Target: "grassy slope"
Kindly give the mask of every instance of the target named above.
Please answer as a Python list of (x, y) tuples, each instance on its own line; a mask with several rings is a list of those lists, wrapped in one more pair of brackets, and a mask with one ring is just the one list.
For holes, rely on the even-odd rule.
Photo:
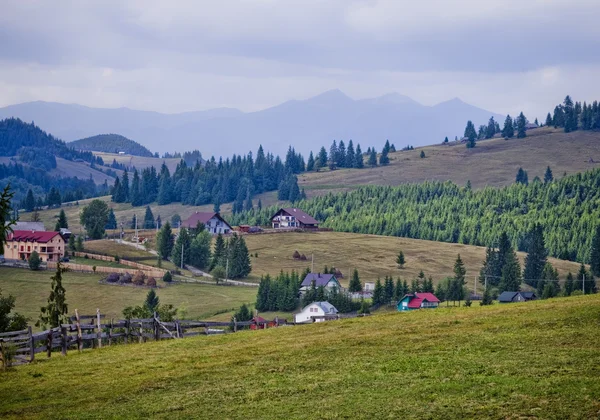
[(182, 160), (178, 158), (171, 158), (165, 159), (161, 158), (147, 157), (135, 156), (127, 154), (121, 155), (113, 153), (93, 152), (95, 156), (100, 156), (103, 160), (105, 164), (111, 164), (115, 160), (119, 163), (132, 167), (136, 167), (139, 171), (147, 167), (154, 166), (160, 173), (160, 168), (164, 161), (172, 174), (175, 171), (177, 164)]
[(390, 314), (303, 326), (138, 345), (118, 346), (69, 354), (65, 359), (59, 356), (0, 374), (0, 414), (8, 418), (46, 418), (60, 416), (64, 418), (294, 418), (372, 418), (395, 417), (426, 418), (595, 418), (600, 410), (599, 354), (600, 332), (597, 323), (600, 316), (600, 295), (498, 306), (444, 309)]
[[(334, 266), (342, 271), (345, 277), (341, 284), (346, 284), (354, 268), (358, 268), (362, 281), (374, 281), (378, 277), (382, 278), (387, 275), (400, 276), (410, 282), (422, 270), (436, 280), (453, 275), (453, 265), (459, 252), (467, 270), (468, 287), (473, 288), (473, 276), (478, 275), (485, 256), (485, 248), (467, 245), (436, 242), (404, 238), (333, 232), (320, 232), (318, 233), (296, 233), (249, 235), (245, 237), (250, 253), (258, 252), (259, 258), (251, 258), (253, 269), (252, 276), (257, 278), (261, 275), (278, 273), (281, 269), (286, 270), (296, 269), (301, 271), (310, 266), (311, 252), (315, 255), (315, 271), (323, 270), (324, 266)], [(550, 258), (549, 260), (558, 270), (562, 280), (570, 270), (574, 275), (579, 267), (577, 263)], [(397, 269), (395, 262), (397, 254), (400, 249), (404, 252), (407, 262), (404, 269)], [(307, 256), (307, 261), (294, 261), (292, 255), (295, 249)], [(518, 253), (523, 264), (524, 253)]]
[[(71, 314), (77, 308), (83, 314), (94, 314), (98, 308), (109, 317), (120, 318), (122, 309), (129, 306), (142, 304), (149, 289), (99, 284), (100, 275), (65, 272), (63, 283), (67, 292), (67, 300)], [(174, 285), (159, 289), (157, 293), (162, 303), (171, 304), (178, 308), (185, 308), (187, 312), (186, 318), (198, 318), (205, 319), (213, 317), (216, 312), (237, 308), (244, 303), (254, 303), (257, 289), (245, 287), (231, 287), (196, 284), (174, 284)], [(16, 297), (16, 311), (30, 317), (33, 321), (37, 320), (41, 306), (45, 305), (50, 291), (50, 276), (54, 273), (50, 271), (33, 272), (28, 270), (0, 267), (0, 288), (5, 296), (10, 294)], [(227, 315), (220, 315), (217, 319), (228, 319)], [(159, 285), (165, 284), (159, 280)]]
[[(469, 179), (475, 189), (487, 186), (504, 186), (513, 183), (518, 167), (523, 167), (528, 173), (530, 182), (536, 175), (542, 179), (547, 166), (551, 167), (555, 177), (561, 177), (564, 172), (570, 174), (585, 171), (598, 167), (598, 163), (588, 163), (589, 159), (593, 158), (595, 162), (600, 162), (600, 133), (585, 131), (566, 134), (560, 130), (541, 128), (528, 132), (527, 139), (496, 139), (478, 142), (475, 149), (466, 149), (465, 144), (427, 146), (410, 151), (391, 153), (389, 166), (357, 170), (338, 170), (331, 172), (310, 173), (299, 176), (300, 186), (306, 188), (308, 196), (319, 195), (332, 191), (348, 190), (358, 185), (374, 184), (379, 185), (395, 185), (411, 182), (421, 182), (425, 180), (450, 180), (463, 186)], [(419, 157), (422, 149), (426, 155), (425, 160)]]

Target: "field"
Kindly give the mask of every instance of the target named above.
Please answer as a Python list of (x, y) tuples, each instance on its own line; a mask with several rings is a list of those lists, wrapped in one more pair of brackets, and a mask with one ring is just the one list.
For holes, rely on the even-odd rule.
[[(334, 266), (343, 272), (345, 277), (341, 284), (346, 285), (354, 268), (358, 269), (362, 281), (374, 281), (379, 277), (383, 279), (386, 275), (400, 276), (409, 282), (417, 276), (420, 270), (433, 277), (435, 283), (447, 276), (453, 276), (453, 265), (459, 252), (467, 270), (467, 286), (472, 288), (474, 276), (478, 276), (482, 263), (485, 258), (485, 248), (467, 245), (436, 242), (405, 238), (333, 232), (319, 232), (317, 233), (290, 233), (251, 235), (244, 236), (251, 254), (258, 252), (258, 258), (251, 257), (253, 270), (251, 276), (257, 278), (264, 274), (272, 274), (293, 269), (301, 271), (311, 266), (311, 254), (314, 255), (314, 263), (315, 271), (322, 271), (325, 265), (329, 267)], [(574, 275), (580, 267), (577, 263), (550, 258), (549, 260), (558, 270), (562, 280), (570, 270)], [(406, 264), (404, 269), (398, 269), (395, 262), (399, 249), (405, 253)], [(308, 261), (296, 261), (291, 257), (295, 250), (307, 257)], [(522, 265), (525, 254), (518, 253)]]
[(140, 172), (143, 168), (154, 166), (159, 171), (162, 164), (165, 163), (172, 174), (181, 160), (178, 158), (170, 158), (166, 159), (160, 158), (135, 156), (126, 154), (122, 155), (112, 153), (94, 152), (94, 156), (99, 156), (103, 159), (104, 163), (110, 165), (114, 160), (129, 167), (136, 167)]
[(220, 418), (303, 419), (346, 418), (596, 418), (600, 409), (600, 354), (597, 350), (600, 343), (600, 295), (585, 296), (489, 307), (453, 308), (389, 314), (296, 327), (240, 332), (236, 334), (110, 347), (55, 357), (0, 373), (0, 416), (7, 418)]
[[(244, 303), (254, 303), (256, 295), (256, 288), (218, 286), (199, 284), (175, 284), (157, 290), (161, 303), (171, 304), (188, 312), (181, 318), (194, 319), (229, 319), (232, 311)], [(67, 301), (70, 313), (77, 309), (83, 314), (94, 314), (97, 307), (108, 317), (120, 318), (123, 309), (128, 306), (142, 305), (149, 289), (132, 287), (99, 284), (100, 275), (69, 272), (64, 274), (63, 284), (67, 292)], [(50, 291), (52, 271), (42, 271), (34, 272), (23, 269), (0, 267), (0, 288), (5, 296), (10, 294), (16, 297), (16, 306), (15, 310), (36, 321), (39, 315), (40, 307), (45, 305)], [(165, 285), (160, 280), (159, 285)]]
[[(543, 179), (547, 165), (551, 167), (555, 177), (562, 177), (563, 173), (571, 174), (597, 168), (600, 163), (600, 132), (580, 131), (566, 134), (562, 131), (551, 128), (540, 128), (529, 132), (526, 139), (495, 139), (478, 142), (475, 149), (466, 149), (464, 144), (437, 145), (419, 148), (412, 151), (400, 151), (389, 154), (390, 162), (388, 166), (358, 170), (344, 169), (330, 171), (306, 173), (299, 176), (299, 185), (305, 187), (308, 197), (327, 193), (348, 190), (360, 185), (398, 185), (403, 183), (420, 182), (427, 180), (450, 180), (459, 185), (465, 185), (469, 179), (474, 189), (488, 186), (505, 186), (514, 182), (518, 168), (522, 167), (527, 171), (530, 182), (536, 175)], [(420, 159), (420, 151), (425, 151), (426, 158)]]

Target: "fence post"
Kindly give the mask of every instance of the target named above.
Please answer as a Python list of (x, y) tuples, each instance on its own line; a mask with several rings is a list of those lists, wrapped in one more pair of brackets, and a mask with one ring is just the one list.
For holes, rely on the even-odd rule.
[(159, 341), (160, 339), (160, 334), (159, 321), (157, 317), (157, 313), (155, 312), (154, 312), (153, 316), (154, 322), (153, 320), (154, 333), (155, 341)]
[(234, 332), (237, 332), (237, 321), (236, 317), (233, 318), (234, 328)]
[(140, 321), (139, 334), (139, 343), (143, 343), (144, 342), (143, 331), (143, 322)]
[(32, 327), (28, 325), (29, 346), (30, 348), (30, 362), (33, 362), (35, 357), (34, 338), (33, 340)]
[(128, 338), (130, 330), (130, 320), (126, 319), (128, 320), (125, 320), (125, 329), (124, 344), (128, 344)]
[(52, 329), (49, 329), (46, 337), (47, 355), (48, 359), (49, 358), (51, 357), (52, 347), (52, 338), (53, 332), (52, 334)]
[(275, 318), (275, 326), (278, 327), (279, 325), (279, 320), (277, 315)]
[(102, 331), (100, 317), (100, 312), (98, 307), (97, 309), (96, 317), (97, 321), (97, 336), (98, 348), (102, 348)]
[(83, 348), (82, 332), (81, 327), (79, 314), (77, 309), (75, 309), (76, 323), (77, 333), (77, 337), (78, 351), (81, 352)]
[(115, 319), (111, 318), (108, 334), (108, 346), (111, 346), (112, 344), (112, 339), (113, 321)]
[(65, 356), (67, 355), (67, 346), (68, 348), (67, 341), (68, 337), (67, 332), (67, 327), (63, 325), (61, 327), (61, 337), (62, 351), (62, 355)]
[(180, 325), (179, 320), (175, 320), (176, 333), (176, 337), (179, 338), (181, 338), (180, 331)]

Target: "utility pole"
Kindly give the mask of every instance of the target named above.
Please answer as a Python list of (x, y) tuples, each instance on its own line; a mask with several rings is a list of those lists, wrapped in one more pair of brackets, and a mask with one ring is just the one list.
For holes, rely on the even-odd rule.
[(585, 296), (585, 274), (583, 274), (582, 281), (582, 287), (583, 293)]
[(227, 258), (226, 263), (226, 273), (225, 280), (229, 279), (228, 278), (228, 270), (229, 262), (229, 258)]
[(477, 289), (475, 288), (477, 288), (476, 284), (477, 286), (477, 276), (474, 276), (474, 296), (478, 295), (477, 294)]
[(135, 233), (136, 245), (139, 244), (138, 229), (138, 219), (136, 214), (135, 217)]
[(311, 273), (314, 273), (314, 253), (312, 253), (311, 256)]
[(183, 269), (184, 261), (184, 244), (182, 243), (181, 260), (181, 269)]

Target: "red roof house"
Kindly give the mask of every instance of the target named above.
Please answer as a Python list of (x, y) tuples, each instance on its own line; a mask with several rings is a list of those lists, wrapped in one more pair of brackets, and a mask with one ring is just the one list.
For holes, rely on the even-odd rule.
[(9, 232), (6, 238), (7, 242), (5, 248), (5, 258), (15, 260), (28, 260), (32, 252), (36, 251), (39, 255), (42, 261), (57, 261), (65, 255), (65, 241), (59, 232), (49, 231), (21, 230), (14, 230), (13, 232)]
[(297, 208), (280, 208), (277, 212), (271, 219), (273, 229), (284, 228), (318, 228), (318, 221), (303, 211)]
[(399, 311), (403, 311), (419, 309), (424, 308), (437, 308), (440, 302), (438, 298), (434, 294), (430, 293), (415, 293), (413, 294), (406, 294), (398, 303), (397, 307)]
[(231, 226), (221, 217), (219, 213), (213, 212), (195, 212), (186, 220), (182, 223), (182, 227), (190, 229), (196, 228), (197, 224), (200, 223), (204, 224), (207, 231), (212, 234), (229, 234), (232, 230)]

